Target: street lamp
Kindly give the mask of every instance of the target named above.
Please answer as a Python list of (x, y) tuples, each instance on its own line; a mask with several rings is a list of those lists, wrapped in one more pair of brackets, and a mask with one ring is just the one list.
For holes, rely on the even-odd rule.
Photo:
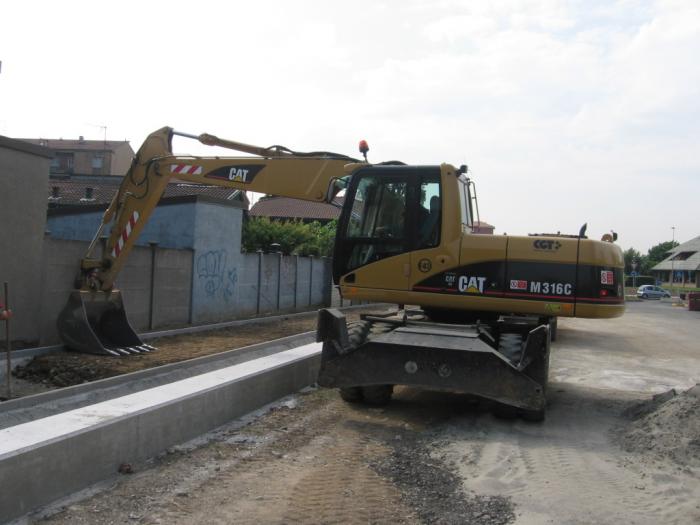
[[(671, 261), (671, 277), (670, 282), (671, 286), (673, 286), (674, 280), (674, 256), (672, 252)], [(675, 226), (671, 226), (672, 232), (672, 249), (673, 249), (675, 242)]]

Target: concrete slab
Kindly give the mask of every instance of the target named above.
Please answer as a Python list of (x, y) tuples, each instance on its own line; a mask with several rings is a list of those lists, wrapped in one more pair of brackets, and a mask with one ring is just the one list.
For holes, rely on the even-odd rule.
[(0, 430), (0, 522), (8, 521), (115, 474), (122, 463), (136, 463), (149, 458), (175, 444), (184, 442), (268, 403), (287, 395), (315, 382), (320, 362), (321, 343), (313, 343), (114, 399)]

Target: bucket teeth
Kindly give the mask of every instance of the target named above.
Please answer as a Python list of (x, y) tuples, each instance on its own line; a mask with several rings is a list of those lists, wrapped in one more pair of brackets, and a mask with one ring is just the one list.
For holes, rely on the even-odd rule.
[(150, 351), (154, 351), (158, 349), (157, 348), (151, 345), (147, 344), (144, 344), (140, 346), (142, 346), (150, 350)]
[(135, 347), (141, 351), (141, 352), (150, 353), (151, 351), (152, 350), (144, 345), (139, 345)]
[(121, 354), (117, 351), (109, 349), (105, 349), (108, 354), (114, 356), (120, 356)]
[(126, 351), (128, 350), (124, 348), (115, 348), (114, 351), (118, 352), (119, 355), (126, 356), (130, 355), (130, 352)]

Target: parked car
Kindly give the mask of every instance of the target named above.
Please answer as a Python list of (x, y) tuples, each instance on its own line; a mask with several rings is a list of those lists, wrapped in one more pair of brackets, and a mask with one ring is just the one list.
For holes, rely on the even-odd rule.
[(660, 287), (651, 285), (644, 285), (639, 287), (637, 291), (637, 296), (644, 299), (653, 298), (670, 298), (671, 296), (669, 292)]

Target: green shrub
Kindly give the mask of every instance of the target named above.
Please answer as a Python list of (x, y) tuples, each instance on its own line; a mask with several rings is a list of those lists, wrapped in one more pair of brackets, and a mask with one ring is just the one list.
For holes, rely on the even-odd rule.
[(242, 245), (245, 251), (250, 252), (261, 250), (266, 252), (271, 250), (271, 245), (275, 243), (280, 244), (280, 249), (285, 255), (296, 254), (306, 256), (310, 255), (319, 256), (331, 256), (333, 250), (337, 221), (332, 221), (324, 225), (316, 221), (307, 224), (300, 221), (272, 221), (267, 218), (251, 218), (245, 222), (242, 235)]

